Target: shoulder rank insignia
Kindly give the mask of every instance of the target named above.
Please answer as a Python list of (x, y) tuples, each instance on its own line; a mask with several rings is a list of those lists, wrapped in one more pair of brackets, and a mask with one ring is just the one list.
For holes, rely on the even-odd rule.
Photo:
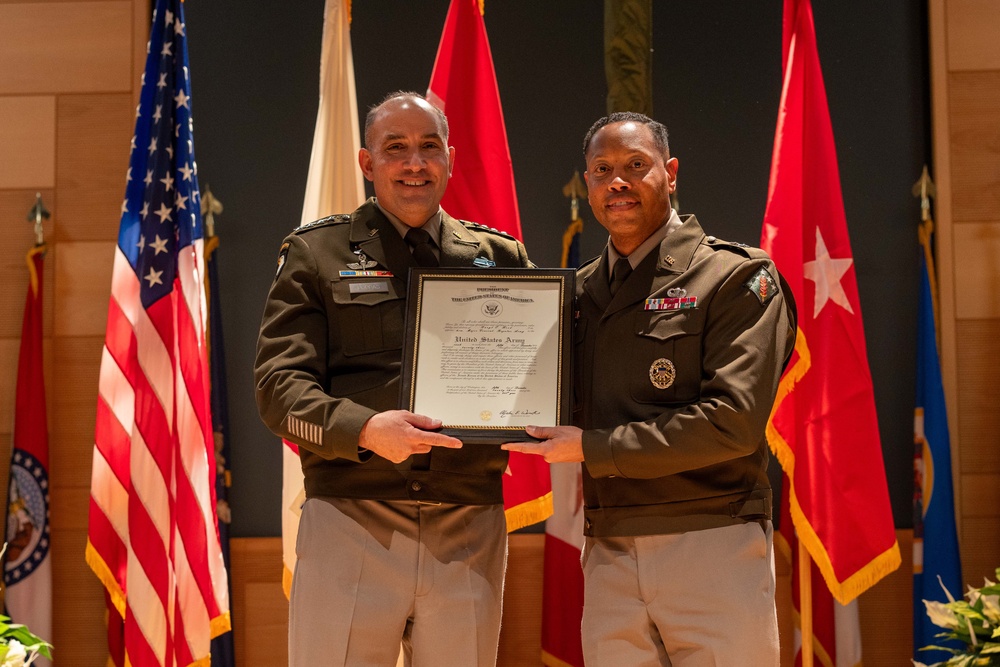
[(777, 281), (772, 276), (766, 268), (761, 267), (745, 285), (760, 301), (762, 305), (766, 304), (778, 291)]
[(333, 224), (350, 222), (351, 216), (348, 214), (339, 214), (329, 216), (313, 221), (305, 223), (295, 228), (292, 232), (299, 232), (308, 230), (317, 227)]

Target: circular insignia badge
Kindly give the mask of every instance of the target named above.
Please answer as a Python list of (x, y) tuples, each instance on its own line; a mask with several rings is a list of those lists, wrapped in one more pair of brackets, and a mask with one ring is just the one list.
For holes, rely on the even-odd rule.
[(654, 361), (649, 370), (649, 378), (654, 387), (661, 389), (665, 389), (671, 386), (675, 380), (676, 372), (674, 364), (668, 359), (661, 358)]
[(48, 495), (48, 482), (46, 470), (33, 455), (23, 449), (15, 449), (10, 471), (11, 481), (9, 493), (6, 535), (9, 542), (5, 566), (6, 583), (11, 586), (35, 570), (45, 558), (49, 550)]
[(492, 415), (491, 411), (487, 410), (483, 410), (480, 414), (480, 416), (481, 420), (485, 421), (489, 421), (492, 419)]

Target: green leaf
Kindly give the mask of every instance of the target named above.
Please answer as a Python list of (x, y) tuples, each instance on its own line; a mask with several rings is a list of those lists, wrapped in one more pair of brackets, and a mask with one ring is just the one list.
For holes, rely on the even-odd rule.
[(917, 650), (924, 651), (942, 651), (950, 653), (954, 655), (964, 655), (966, 651), (962, 650), (958, 650), (952, 647), (941, 646), (937, 645), (929, 645), (923, 647)]

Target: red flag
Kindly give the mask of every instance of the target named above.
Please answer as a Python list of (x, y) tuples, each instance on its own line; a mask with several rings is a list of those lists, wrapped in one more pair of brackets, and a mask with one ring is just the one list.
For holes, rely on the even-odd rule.
[(852, 255), (842, 198), (833, 137), (815, 38), (810, 0), (786, 0), (784, 19), (784, 78), (761, 245), (768, 251), (792, 288), (799, 310), (799, 331), (792, 362), (781, 382), (767, 433), (770, 444), (789, 479), (789, 510), (795, 528), (835, 599), (846, 604), (901, 564), (888, 495)]
[(107, 591), (111, 602), (109, 625), (123, 624), (123, 635), (109, 626), (109, 648), (124, 642), (124, 663), (137, 667), (167, 667), (209, 663), (210, 639), (230, 629), (227, 577), (221, 550), (216, 514), (214, 449), (206, 336), (202, 223), (191, 127), (190, 83), (183, 6), (180, 0), (157, 0), (153, 20), (114, 258), (106, 337), (100, 371), (86, 560)]
[(455, 167), (441, 206), (452, 215), (469, 219), (503, 231), (521, 240), (521, 228), (512, 167), (500, 97), (484, 22), (477, 0), (452, 0), (446, 19), (428, 91), (428, 98), (446, 113), (450, 121), (449, 144), (456, 148)]
[(50, 536), (48, 468), (48, 440), (46, 402), (43, 372), (42, 303), (42, 284), (45, 246), (39, 246), (29, 251), (27, 258), (30, 281), (23, 318), (18, 365), (8, 496), (4, 564), (5, 600), (7, 611), (13, 622), (25, 625), (36, 635), (47, 641), (52, 641), (52, 559), (49, 555)]
[[(478, 222), (508, 233), (520, 240), (521, 230), (511, 161), (497, 83), (484, 22), (477, 0), (451, 0), (428, 91), (428, 98), (448, 115), (450, 124), (449, 144), (456, 148), (455, 167), (441, 206), (451, 215)], [(504, 477), (504, 501), (509, 532), (543, 520), (552, 514), (552, 497), (548, 466), (541, 457), (511, 452), (508, 473)]]

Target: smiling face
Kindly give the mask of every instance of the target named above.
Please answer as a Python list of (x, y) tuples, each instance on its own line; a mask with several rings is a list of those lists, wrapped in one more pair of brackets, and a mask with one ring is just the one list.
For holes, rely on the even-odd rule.
[(447, 145), (447, 131), (436, 112), (426, 100), (407, 96), (390, 99), (381, 106), (366, 133), (367, 147), (359, 152), (359, 163), (365, 178), (373, 183), (375, 193), (380, 205), (410, 227), (419, 227), (437, 211), (451, 174), (455, 149)]
[(616, 250), (624, 256), (629, 255), (657, 229), (666, 222), (670, 213), (670, 195), (675, 190), (678, 161), (659, 148), (649, 127), (642, 123), (629, 121), (608, 124), (598, 130), (592, 137), (586, 154), (587, 168), (585, 175), (588, 187), (588, 200), (597, 219), (608, 231)]

